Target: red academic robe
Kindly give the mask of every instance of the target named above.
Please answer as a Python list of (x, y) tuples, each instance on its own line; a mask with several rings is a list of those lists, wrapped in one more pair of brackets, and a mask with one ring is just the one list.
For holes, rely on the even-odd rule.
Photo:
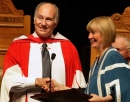
[[(6, 83), (5, 79), (10, 75), (8, 71), (9, 68), (10, 70), (13, 66), (18, 65), (21, 71), (21, 76), (23, 76), (28, 77), (29, 71), (28, 66), (29, 68), (29, 64), (30, 52), (31, 45), (30, 43), (36, 44), (47, 43), (56, 43), (60, 42), (60, 44), (62, 52), (63, 59), (65, 70), (65, 84), (66, 86), (78, 88), (79, 87), (86, 87), (86, 84), (85, 79), (82, 72), (81, 64), (79, 58), (78, 53), (74, 45), (67, 39), (62, 38), (62, 36), (59, 40), (59, 38), (52, 38), (45, 40), (47, 39), (34, 38), (33, 35), (30, 35), (29, 37), (25, 39), (21, 39), (13, 41), (9, 48), (4, 61), (4, 67), (3, 80), (5, 81), (1, 82), (4, 84), (2, 85), (6, 85)], [(9, 94), (10, 90), (6, 91), (8, 92), (3, 92)], [(57, 74), (62, 74), (62, 72), (60, 73), (58, 72)], [(26, 99), (28, 95), (26, 93)], [(11, 87), (12, 86), (9, 86), (9, 90)], [(26, 100), (26, 102), (30, 102), (28, 101)], [(5, 86), (4, 87), (1, 88), (5, 88)], [(3, 91), (2, 89), (1, 92)], [(4, 101), (7, 102), (9, 101)], [(20, 102), (22, 102), (21, 100)], [(59, 63), (60, 65), (60, 62)], [(2, 96), (3, 98), (3, 95)]]

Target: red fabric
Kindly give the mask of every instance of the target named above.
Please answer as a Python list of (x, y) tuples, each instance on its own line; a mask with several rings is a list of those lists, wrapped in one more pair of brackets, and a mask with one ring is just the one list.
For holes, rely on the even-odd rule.
[[(4, 71), (3, 75), (5, 73), (6, 69), (16, 64), (19, 64), (22, 69), (23, 73), (27, 78), (28, 75), (28, 69), (27, 71), (28, 67), (29, 53), (30, 46), (30, 42), (41, 43), (45, 43), (49, 42), (47, 43), (54, 42), (64, 41), (66, 40), (51, 39), (52, 38), (45, 40), (47, 39), (34, 38), (33, 35), (31, 35), (26, 39), (17, 40), (13, 42), (12, 42), (9, 48), (7, 53), (6, 54), (5, 60), (4, 63), (4, 68), (3, 73)], [(25, 56), (27, 57), (24, 57)]]
[(81, 70), (82, 72), (82, 69), (79, 58), (78, 53), (73, 44), (72, 44), (69, 40), (67, 45), (66, 42), (62, 42), (61, 45), (64, 58), (65, 62), (66, 74), (66, 85), (70, 87), (72, 87), (72, 84), (75, 73), (76, 75), (76, 70)]
[(72, 86), (73, 79), (76, 72), (76, 70), (82, 70), (80, 62), (79, 57), (77, 59), (78, 53), (75, 47), (69, 40), (53, 39), (44, 39), (34, 38), (31, 34), (28, 39), (18, 40), (14, 41), (9, 48), (5, 58), (4, 65), (4, 74), (6, 70), (10, 67), (16, 64), (20, 64), (18, 65), (23, 69), (21, 69), (23, 73), (27, 78), (28, 74), (28, 63), (30, 44), (30, 42), (42, 43), (44, 42), (48, 43), (47, 42), (51, 43), (49, 42), (61, 42), (61, 46), (64, 60), (65, 61), (66, 77), (66, 85), (70, 87)]

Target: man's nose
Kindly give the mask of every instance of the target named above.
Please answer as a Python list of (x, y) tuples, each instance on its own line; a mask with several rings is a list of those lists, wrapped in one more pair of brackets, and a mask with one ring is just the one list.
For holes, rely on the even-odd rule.
[(45, 19), (44, 20), (43, 19), (41, 23), (43, 27), (44, 26), (47, 24)]

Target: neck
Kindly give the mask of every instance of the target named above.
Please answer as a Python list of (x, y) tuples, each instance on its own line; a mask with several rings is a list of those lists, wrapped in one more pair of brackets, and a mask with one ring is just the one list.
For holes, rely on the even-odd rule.
[(101, 59), (103, 55), (109, 47), (102, 49), (99, 51), (99, 61)]

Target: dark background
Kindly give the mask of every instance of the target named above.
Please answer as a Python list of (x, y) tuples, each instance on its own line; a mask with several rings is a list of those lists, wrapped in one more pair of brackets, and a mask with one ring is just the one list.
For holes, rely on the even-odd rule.
[[(110, 16), (114, 13), (118, 13), (122, 14), (124, 10), (127, 6), (130, 6), (130, 0), (47, 0), (50, 2), (54, 3), (59, 7), (60, 11), (60, 20), (58, 26), (55, 30), (59, 32), (63, 35), (65, 36), (72, 41), (72, 42), (76, 47), (79, 53), (80, 58), (82, 63), (84, 75), (86, 76), (86, 82), (87, 80), (90, 62), (90, 44), (87, 37), (88, 37), (88, 33), (86, 30), (86, 26), (89, 21), (94, 18), (98, 16)], [(33, 21), (33, 14), (36, 6), (41, 2), (46, 1), (44, 0), (12, 0), (13, 3), (16, 8), (17, 9), (21, 9), (23, 10), (25, 15), (31, 15), (31, 22), (32, 20), (31, 28), (31, 32), (32, 34), (34, 30)]]

